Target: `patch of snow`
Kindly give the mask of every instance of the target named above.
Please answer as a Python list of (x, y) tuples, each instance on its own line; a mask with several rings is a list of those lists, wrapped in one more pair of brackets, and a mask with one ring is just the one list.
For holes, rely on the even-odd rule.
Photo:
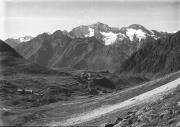
[(33, 90), (27, 90), (29, 89), (25, 90), (25, 92), (33, 93)]
[(19, 89), (18, 87), (17, 91), (20, 92), (24, 91), (22, 90), (24, 89)]
[(154, 36), (156, 35), (151, 35), (151, 37), (152, 37), (156, 40), (160, 38), (161, 37)]
[(0, 108), (0, 111), (10, 111), (10, 109), (6, 108)]
[(152, 30), (149, 31), (153, 34), (151, 35), (153, 35), (156, 33)]
[(109, 45), (115, 42), (117, 38), (117, 35), (119, 35), (112, 32), (102, 32), (100, 33), (104, 36), (103, 40), (105, 43), (105, 45)]
[(33, 37), (26, 36), (24, 37), (20, 37), (19, 40), (21, 42), (26, 42), (31, 40), (32, 38)]
[(137, 29), (128, 28), (130, 29), (127, 29), (126, 35), (127, 35), (132, 42), (134, 40), (134, 36), (136, 36), (139, 40), (140, 42), (141, 40), (146, 38), (146, 33), (144, 32), (140, 29), (136, 30)]
[(118, 36), (117, 36), (119, 40), (122, 40), (120, 41), (124, 40), (125, 37), (126, 39), (126, 35), (122, 34), (123, 33), (118, 33)]
[(45, 32), (49, 35), (51, 35), (51, 33), (49, 32)]
[(94, 29), (93, 29), (89, 27), (89, 29), (88, 27), (89, 33), (84, 36), (86, 37), (90, 37), (94, 36)]
[(159, 39), (161, 37), (154, 37), (155, 40)]
[(176, 103), (178, 104), (176, 105), (180, 106), (180, 101)]
[(149, 30), (150, 34), (147, 35), (154, 35), (155, 34), (153, 30)]

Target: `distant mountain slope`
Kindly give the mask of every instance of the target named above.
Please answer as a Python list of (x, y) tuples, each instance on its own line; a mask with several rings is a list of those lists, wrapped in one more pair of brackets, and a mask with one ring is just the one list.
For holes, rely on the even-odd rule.
[[(92, 64), (93, 61), (90, 61), (89, 58), (97, 50), (99, 50), (104, 47), (96, 38), (92, 37), (88, 38), (83, 38), (85, 39), (78, 38), (71, 41), (70, 43), (61, 55), (54, 61), (52, 66), (57, 67), (73, 67), (79, 69), (88, 68), (90, 64)], [(96, 66), (95, 64), (94, 66)]]
[(28, 59), (34, 62), (40, 64), (38, 65), (49, 66), (50, 62), (57, 59), (62, 53), (71, 40), (71, 38), (67, 36), (61, 31), (59, 31), (61, 30), (57, 31), (51, 35), (47, 34), (48, 33), (44, 33), (40, 35), (39, 35), (31, 40), (31, 41), (24, 43), (19, 44), (16, 48), (17, 53), (18, 52), (27, 59)]
[(99, 41), (99, 40), (94, 37), (78, 38), (72, 38), (59, 31), (56, 31), (55, 33), (51, 35), (45, 34), (40, 35), (28, 42), (19, 44), (16, 48), (17, 51), (23, 56), (27, 59), (28, 59), (40, 65), (45, 66), (58, 68), (63, 67), (70, 67), (78, 69), (102, 70), (108, 70), (115, 71), (117, 67), (121, 64), (121, 62), (128, 58), (131, 54), (132, 53), (138, 49), (140, 45), (139, 42), (136, 42), (132, 43), (129, 41), (123, 41), (120, 43), (114, 43), (116, 44), (106, 46)]
[(37, 64), (32, 63), (32, 62), (25, 59), (20, 55), (12, 48), (4, 42), (1, 39), (0, 42), (0, 74), (1, 76), (10, 75), (17, 73), (28, 73), (33, 74), (31, 73), (38, 74), (54, 73), (54, 71), (53, 70), (49, 70), (48, 68), (40, 66)]
[(180, 30), (178, 33), (172, 34), (165, 38), (159, 39), (156, 41), (150, 41), (144, 45), (141, 49), (133, 54), (129, 59), (125, 61), (121, 67), (120, 72), (133, 73), (159, 73), (164, 74), (174, 72), (179, 70), (180, 68)]
[(23, 42), (26, 42), (31, 40), (32, 39), (34, 38), (30, 36), (23, 36), (25, 37), (16, 38), (18, 39), (10, 38), (6, 39), (5, 42), (9, 45), (14, 48), (15, 47), (19, 44)]
[(45, 66), (56, 68), (68, 67), (73, 68), (80, 69), (99, 70), (103, 70), (116, 71), (124, 60), (126, 60), (130, 55), (136, 51), (145, 43), (150, 40), (155, 40), (167, 35), (164, 33), (149, 30), (142, 26), (137, 24), (130, 25), (129, 27), (118, 28), (110, 27), (108, 25), (101, 23), (92, 24), (92, 25), (84, 26), (80, 26), (75, 28), (68, 33), (67, 31), (61, 31), (59, 30), (51, 34), (44, 33), (39, 35), (26, 43), (22, 43), (15, 47), (16, 51), (26, 58), (40, 65)]
[(19, 65), (23, 64), (22, 65), (26, 63), (26, 60), (25, 60), (12, 48), (7, 44), (1, 40), (0, 41), (0, 72), (1, 74), (6, 73), (10, 72), (8, 73), (10, 73), (15, 71), (15, 68), (17, 69), (17, 71), (19, 71), (18, 68), (15, 67), (21, 66)]
[(5, 54), (3, 55), (7, 54), (19, 57), (18, 53), (12, 48), (7, 44), (1, 40), (0, 41), (0, 51), (1, 55)]
[(10, 38), (9, 38), (6, 40), (4, 41), (9, 45), (14, 48), (17, 46), (18, 46), (19, 42), (18, 40)]

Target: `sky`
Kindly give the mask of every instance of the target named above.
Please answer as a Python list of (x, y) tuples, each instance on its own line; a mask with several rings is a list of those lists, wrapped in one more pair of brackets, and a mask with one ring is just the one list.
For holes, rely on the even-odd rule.
[(0, 7), (0, 39), (12, 38), (16, 38), (21, 37), (27, 35), (35, 36), (44, 32), (49, 32), (51, 33), (57, 30), (66, 30), (70, 31), (71, 29), (80, 25), (89, 25), (97, 22), (101, 22), (113, 27), (119, 27), (119, 28), (128, 26), (132, 24), (140, 24), (144, 26), (149, 29), (153, 29), (161, 31), (173, 32), (179, 30), (180, 30), (180, 1), (176, 0), (1, 0)]

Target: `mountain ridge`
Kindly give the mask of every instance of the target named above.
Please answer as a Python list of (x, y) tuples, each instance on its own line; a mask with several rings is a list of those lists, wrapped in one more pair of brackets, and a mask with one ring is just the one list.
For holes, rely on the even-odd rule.
[[(114, 72), (121, 64), (125, 60), (133, 53), (139, 49), (143, 44), (150, 40), (155, 40), (167, 35), (164, 33), (160, 33), (157, 31), (155, 32), (147, 30), (146, 28), (142, 26), (137, 24), (133, 24), (128, 27), (121, 28), (111, 27), (105, 24), (99, 22), (95, 24), (89, 25), (84, 25), (74, 28), (70, 32), (58, 30), (51, 34), (45, 33), (41, 34), (27, 42), (20, 43), (17, 47), (15, 47), (16, 51), (24, 57), (42, 66), (53, 68), (58, 68), (67, 67), (79, 69), (102, 70), (108, 70)], [(92, 46), (91, 40), (95, 42)], [(90, 49), (95, 48), (91, 53)]]

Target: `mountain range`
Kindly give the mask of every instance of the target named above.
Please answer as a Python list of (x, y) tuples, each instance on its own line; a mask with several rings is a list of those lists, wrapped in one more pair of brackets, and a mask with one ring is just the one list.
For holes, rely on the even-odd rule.
[(113, 72), (117, 70), (122, 63), (124, 61), (136, 51), (145, 43), (150, 40), (154, 41), (159, 38), (163, 38), (167, 36), (167, 33), (163, 32), (159, 32), (154, 30), (149, 30), (142, 26), (137, 24), (134, 24), (127, 27), (117, 28), (108, 26), (108, 25), (98, 22), (98, 23), (90, 25), (85, 26), (85, 25), (80, 26), (73, 29), (70, 32), (58, 30), (52, 34), (45, 33), (41, 34), (36, 37), (30, 39), (29, 41), (21, 43), (14, 47), (16, 51), (24, 57), (40, 65), (45, 66), (52, 68), (71, 68), (80, 69), (97, 70), (101, 71), (102, 70), (108, 70)]

